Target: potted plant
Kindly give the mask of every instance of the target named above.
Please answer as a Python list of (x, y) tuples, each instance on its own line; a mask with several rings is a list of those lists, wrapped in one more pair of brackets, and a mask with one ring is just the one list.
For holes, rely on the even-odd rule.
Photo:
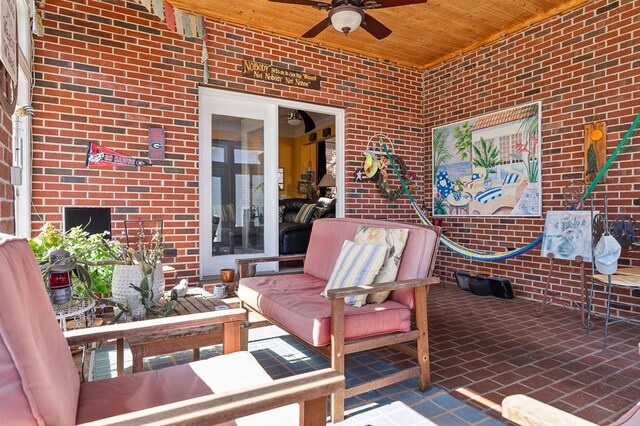
[[(80, 227), (75, 227), (64, 233), (51, 224), (47, 223), (43, 225), (38, 235), (30, 239), (29, 243), (40, 265), (46, 265), (49, 260), (50, 252), (57, 250), (65, 250), (71, 253), (75, 262), (85, 267), (91, 281), (91, 291), (101, 297), (108, 297), (111, 292), (111, 284), (114, 260), (112, 253), (121, 251), (121, 244), (115, 240), (105, 240), (105, 234), (90, 234)], [(83, 285), (75, 285), (73, 293), (77, 296), (89, 297)]]
[(121, 253), (112, 253), (113, 257), (122, 261), (120, 264), (116, 264), (114, 268), (111, 287), (113, 300), (118, 303), (127, 305), (130, 309), (137, 310), (142, 306), (147, 310), (151, 310), (155, 312), (164, 314), (162, 310), (158, 311), (159, 306), (156, 302), (163, 296), (165, 283), (161, 260), (163, 249), (163, 234), (158, 230), (150, 232), (141, 227), (127, 246), (121, 245)]
[[(64, 261), (70, 271), (72, 291), (75, 296), (94, 299), (98, 304), (112, 306), (117, 313), (113, 322), (117, 322), (124, 314), (131, 315), (133, 308), (141, 304), (144, 308), (144, 312), (151, 310), (156, 314), (166, 316), (175, 311), (176, 303), (172, 301), (160, 306), (157, 302), (164, 290), (164, 279), (154, 287), (149, 288), (149, 274), (156, 275), (156, 268), (162, 275), (162, 267), (158, 262), (162, 252), (160, 234), (156, 238), (156, 243), (151, 245), (145, 250), (138, 252), (126, 246), (114, 239), (109, 241), (105, 240), (103, 234), (90, 235), (79, 226), (66, 232), (61, 232), (50, 224), (45, 224), (38, 235), (28, 241), (42, 267), (43, 277), (46, 285), (51, 270), (56, 268), (56, 262), (50, 262), (50, 254), (57, 250), (66, 250), (70, 255)], [(129, 266), (138, 271), (144, 270), (148, 273), (143, 277), (142, 273), (130, 277), (125, 285), (128, 287), (127, 298), (110, 297), (113, 293), (113, 276), (118, 267)]]

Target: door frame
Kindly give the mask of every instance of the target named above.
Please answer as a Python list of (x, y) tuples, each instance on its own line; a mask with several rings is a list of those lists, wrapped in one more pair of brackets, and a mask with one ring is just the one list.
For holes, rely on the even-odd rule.
[[(199, 233), (199, 270), (200, 279), (205, 279), (205, 262), (210, 256), (203, 256), (212, 251), (212, 245), (209, 236), (212, 232), (211, 210), (211, 127), (210, 108), (205, 107), (206, 102), (241, 102), (266, 108), (269, 116), (265, 122), (264, 136), (265, 152), (265, 168), (273, 166), (277, 171), (279, 138), (278, 127), (278, 108), (296, 109), (335, 116), (336, 176), (336, 217), (344, 217), (345, 185), (345, 109), (252, 94), (224, 90), (200, 86), (199, 91)], [(265, 174), (265, 205), (264, 220), (265, 256), (278, 256), (278, 226), (277, 203), (278, 198), (277, 175), (274, 169), (274, 173)], [(252, 254), (237, 254), (228, 258), (256, 257)], [(277, 264), (271, 264), (268, 269), (277, 269)], [(235, 269), (235, 264), (227, 266)]]

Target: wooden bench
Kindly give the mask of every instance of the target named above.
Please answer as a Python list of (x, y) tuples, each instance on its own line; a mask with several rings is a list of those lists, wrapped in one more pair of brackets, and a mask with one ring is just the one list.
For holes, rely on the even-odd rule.
[[(344, 399), (414, 377), (418, 377), (419, 389), (423, 391), (430, 386), (430, 377), (427, 314), (427, 297), (429, 286), (439, 283), (439, 279), (431, 276), (439, 242), (440, 228), (375, 220), (347, 218), (315, 220), (306, 257), (298, 255), (236, 259), (241, 276), (237, 293), (244, 307), (257, 311), (267, 319), (330, 358), (331, 367), (344, 374), (346, 355), (373, 349), (391, 346), (411, 355), (417, 364), (334, 393), (331, 397), (331, 419), (335, 424), (344, 418)], [(331, 275), (345, 240), (353, 240), (362, 225), (372, 228), (393, 228), (408, 229), (408, 235), (398, 270), (397, 281), (330, 289), (325, 297), (321, 295)], [(295, 260), (304, 258), (304, 272), (299, 274), (247, 277), (249, 263)], [(380, 291), (391, 291), (389, 297), (382, 303), (357, 307), (345, 305), (345, 299), (354, 295), (365, 295)], [(405, 343), (414, 343), (414, 348)]]

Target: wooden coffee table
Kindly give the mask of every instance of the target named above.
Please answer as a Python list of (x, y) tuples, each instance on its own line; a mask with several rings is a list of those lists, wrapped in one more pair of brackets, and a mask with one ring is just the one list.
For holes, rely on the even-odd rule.
[[(143, 359), (146, 357), (192, 349), (194, 362), (200, 358), (199, 347), (222, 343), (222, 325), (214, 325), (167, 333), (165, 332), (140, 338), (127, 338), (133, 360), (133, 374), (143, 370)], [(214, 298), (212, 294), (201, 288), (194, 287), (189, 289), (187, 296), (178, 298), (177, 316), (226, 309), (230, 307), (224, 301)], [(117, 346), (118, 376), (123, 375), (124, 369), (122, 354), (124, 344), (119, 341)], [(166, 292), (159, 303), (163, 304), (170, 300), (170, 292)]]

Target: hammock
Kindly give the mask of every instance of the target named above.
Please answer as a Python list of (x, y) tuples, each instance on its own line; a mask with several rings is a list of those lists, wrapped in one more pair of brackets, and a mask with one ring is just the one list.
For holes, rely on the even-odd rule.
[[(485, 252), (469, 249), (453, 241), (445, 236), (441, 236), (441, 243), (447, 248), (457, 254), (469, 259), (480, 261), (500, 261), (515, 257), (530, 250), (540, 243), (543, 238), (542, 234), (523, 247), (511, 250), (500, 252)], [(581, 198), (581, 203), (583, 203), (588, 199), (595, 187), (606, 173), (616, 158), (623, 150), (627, 141), (631, 136), (640, 122), (640, 113), (639, 113), (622, 139), (613, 153), (585, 191)], [(405, 192), (409, 199), (413, 208), (424, 224), (431, 225), (431, 223), (426, 216), (417, 205), (394, 162), (391, 154), (387, 148), (386, 144), (380, 138), (380, 143), (390, 161), (390, 163), (399, 179)]]

